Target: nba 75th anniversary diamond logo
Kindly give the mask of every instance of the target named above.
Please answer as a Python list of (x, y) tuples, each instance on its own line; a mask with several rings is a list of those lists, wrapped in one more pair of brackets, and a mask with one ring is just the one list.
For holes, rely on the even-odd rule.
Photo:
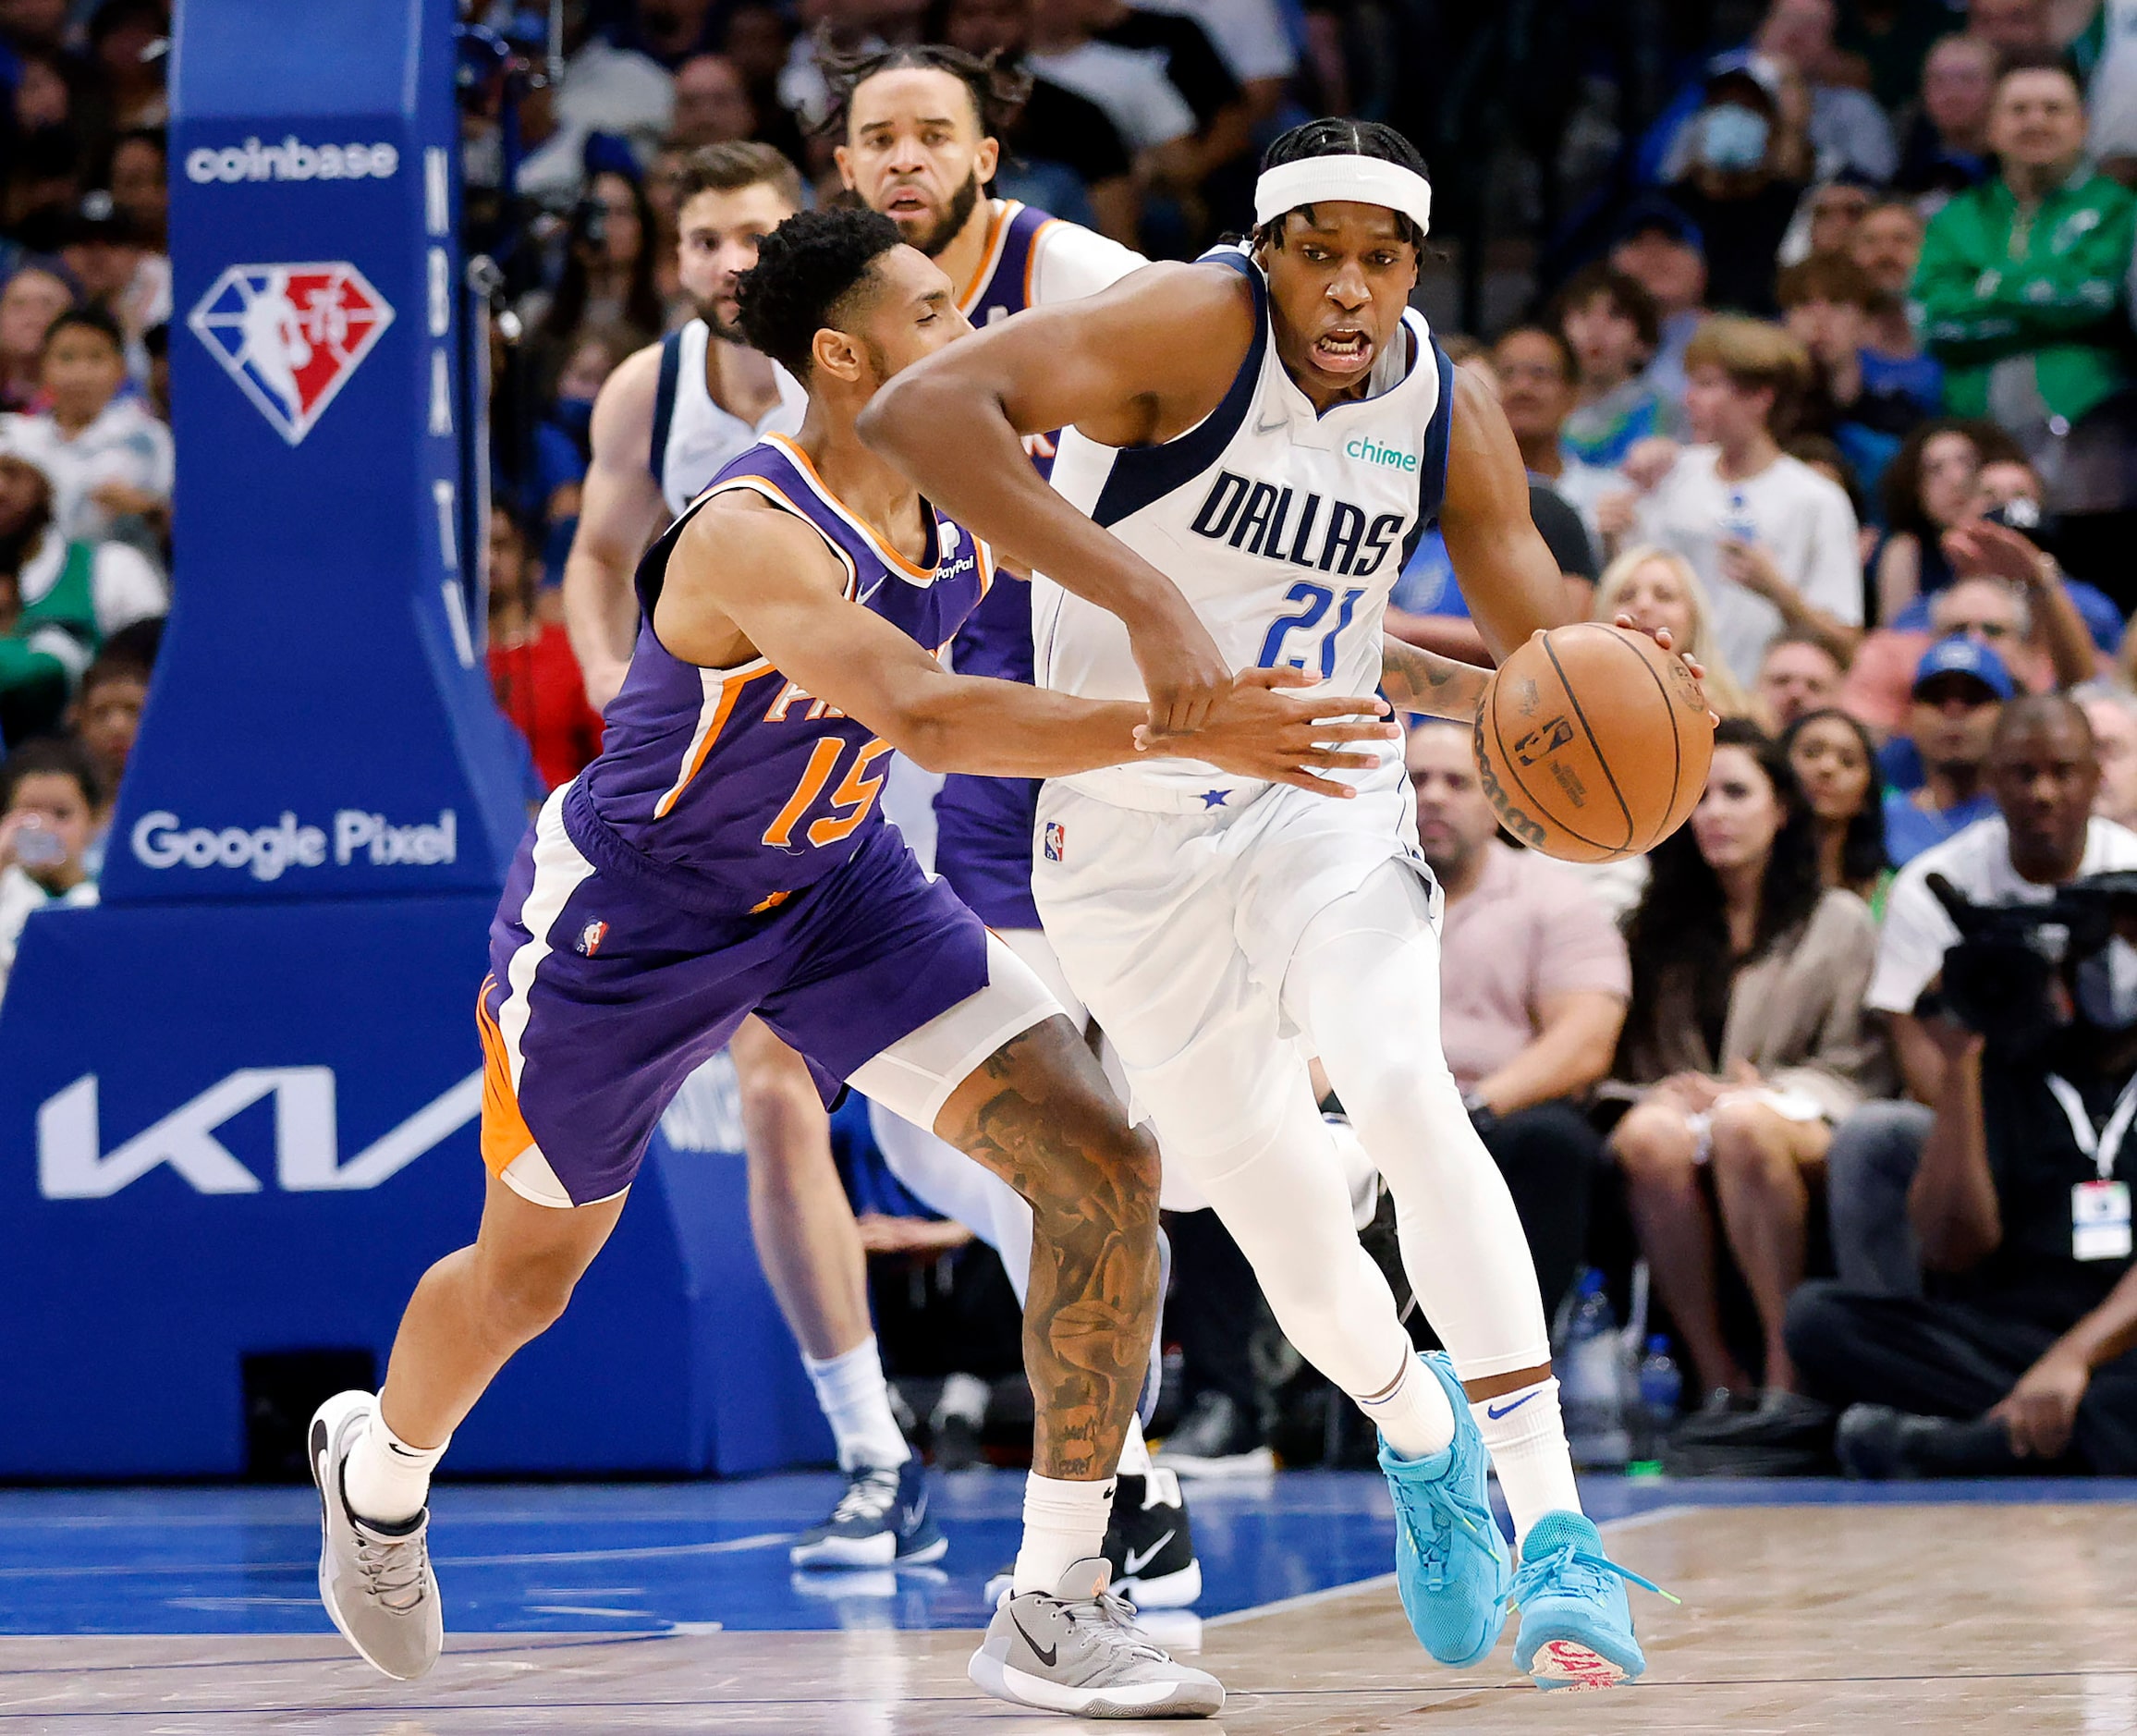
[(250, 399), (293, 446), (300, 443), (393, 320), (393, 309), (352, 263), (339, 263), (234, 265), (225, 270), (189, 316), (188, 324)]

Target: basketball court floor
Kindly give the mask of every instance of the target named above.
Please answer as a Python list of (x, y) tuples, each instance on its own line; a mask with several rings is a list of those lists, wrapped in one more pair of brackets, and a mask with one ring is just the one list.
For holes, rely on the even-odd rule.
[[(143, 1736), (506, 1736), (521, 1732), (834, 1732), (837, 1736), (979, 1731), (1033, 1736), (1121, 1728), (1026, 1714), (981, 1697), (963, 1678), (985, 1578), (1012, 1550), (1021, 1478), (981, 1473), (937, 1480), (951, 1553), (935, 1571), (808, 1578), (788, 1572), (784, 1545), (828, 1506), (834, 1480), (810, 1474), (697, 1485), (445, 1486), (434, 1532), (451, 1632), (444, 1662), (424, 1682), (394, 1685), (354, 1659), (329, 1631), (312, 1593), (316, 1528), (308, 1489), (0, 1492), (0, 1731)], [(2027, 1732), (2029, 1736), (2137, 1736), (2137, 1484), (2034, 1483), (1874, 1489), (1828, 1483), (1591, 1483), (1585, 1491), (1618, 1558), (1672, 1590), (1681, 1606), (1634, 1592), (1650, 1675), (1620, 1693), (1539, 1694), (1510, 1670), (1510, 1638), (1486, 1668), (1441, 1671), (1413, 1644), (1388, 1576), (1393, 1524), (1383, 1484), (1372, 1473), (1293, 1473), (1272, 1483), (1196, 1490), (1194, 1513), (1209, 1588), (1199, 1616), (1155, 1618), (1159, 1637), (1214, 1669), (1232, 1691), (1225, 1714), (1203, 1728), (1240, 1736), (1526, 1731), (1581, 1736), (1669, 1732)]]

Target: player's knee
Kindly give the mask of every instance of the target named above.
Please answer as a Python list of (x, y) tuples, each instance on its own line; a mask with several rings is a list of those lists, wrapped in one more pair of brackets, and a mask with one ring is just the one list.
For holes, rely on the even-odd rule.
[(499, 1342), (516, 1347), (542, 1334), (564, 1314), (585, 1264), (571, 1254), (544, 1250), (539, 1253), (491, 1255), (479, 1267), (482, 1280), (479, 1315), (482, 1326)]

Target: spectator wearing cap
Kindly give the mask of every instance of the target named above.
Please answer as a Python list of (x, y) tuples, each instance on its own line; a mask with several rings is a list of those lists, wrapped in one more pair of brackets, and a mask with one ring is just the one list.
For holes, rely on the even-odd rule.
[(1774, 293), (1775, 262), (1810, 177), (1811, 155), (1804, 133), (1807, 96), (1799, 76), (1757, 63), (1726, 67), (1709, 77), (1703, 106), (1684, 128), (1684, 166), (1670, 185), (1669, 197), (1700, 229), (1706, 251), (1709, 298), (1715, 306), (1768, 318), (1777, 312)]
[(110, 314), (125, 340), (129, 376), (138, 381), (146, 377), (148, 359), (141, 339), (150, 326), (167, 321), (171, 312), (169, 261), (153, 251), (108, 189), (98, 189), (85, 194), (65, 229), (59, 256), (80, 284), (86, 303)]
[(1892, 179), (1896, 189), (1916, 197), (1935, 196), (1941, 200), (1984, 182), (1995, 171), (1988, 141), (1988, 125), (1999, 59), (1997, 49), (1980, 37), (1960, 33), (1945, 36), (1933, 46), (1923, 63), (1920, 104), (1905, 128), (1899, 167)]
[(54, 321), (79, 302), (78, 289), (69, 274), (57, 260), (33, 258), (18, 267), (0, 289), (0, 413), (30, 411), (40, 407), (42, 389), (42, 361), (44, 338)]
[(50, 325), (43, 347), (42, 380), (49, 409), (39, 414), (0, 416), (0, 449), (26, 458), (51, 479), (53, 524), (61, 538), (71, 543), (127, 542), (160, 562), (161, 541), (167, 520), (173, 477), (171, 433), (137, 398), (119, 396), (127, 377), (123, 338), (109, 315), (92, 307), (66, 312)]
[(1786, 625), (1808, 628), (1847, 650), (1858, 637), (1863, 600), (1854, 514), (1842, 487), (1781, 450), (1773, 430), (1789, 425), (1808, 373), (1808, 358), (1788, 333), (1751, 319), (1721, 315), (1704, 324), (1686, 351), (1688, 419), (1697, 444), (1678, 452), (1632, 506), (1637, 539), (1674, 550), (1687, 558), (1714, 598), (1716, 643), (1728, 662), (1739, 670), (1757, 670), (1768, 642)]
[(2000, 656), (1976, 638), (1959, 633), (1935, 642), (1917, 666), (1911, 696), (1909, 734), (1923, 767), (1923, 786), (1911, 792), (1888, 791), (1886, 801), (1886, 837), (1888, 855), (1898, 867), (1997, 810), (1984, 780), (1984, 768), (2001, 706), (2016, 691)]
[(1549, 318), (1571, 350), (1575, 364), (1575, 403), (1561, 429), (1560, 440), (1569, 458), (1599, 470), (1612, 471), (1637, 441), (1652, 436), (1675, 437), (1682, 430), (1677, 409), (1644, 373), (1662, 344), (1660, 318), (1654, 300), (1638, 281), (1599, 260), (1574, 273), (1553, 300)]
[(1820, 252), (1781, 272), (1777, 291), (1788, 329), (1807, 350), (1815, 375), (1797, 426), (1824, 433), (1832, 437), (1865, 488), (1874, 489), (1906, 435), (1939, 409), (1942, 392), (1941, 369), (1928, 358), (1894, 361), (1869, 348), (1870, 326), (1885, 298), (1864, 272), (1842, 252)]
[(1657, 322), (1658, 342), (1642, 378), (1645, 385), (1671, 409), (1681, 406), (1685, 388), (1683, 350), (1706, 314), (1708, 286), (1705, 241), (1697, 225), (1677, 205), (1660, 195), (1647, 195), (1634, 202), (1622, 217), (1608, 259), (1608, 267), (1639, 285), (1650, 298)]
[(1912, 289), (1927, 348), (1947, 367), (1947, 406), (1953, 414), (1991, 417), (2020, 441), (2050, 491), (2050, 504), (2064, 513), (2111, 511), (2125, 505), (2123, 420), (2104, 408), (2131, 383), (2131, 318), (2125, 281), (2137, 238), (2137, 197), (2083, 160), (2085, 112), (2075, 78), (2058, 61), (2035, 58), (2010, 63), (1997, 82), (1988, 134), (2002, 167), (1998, 177), (1955, 196), (1929, 223)]

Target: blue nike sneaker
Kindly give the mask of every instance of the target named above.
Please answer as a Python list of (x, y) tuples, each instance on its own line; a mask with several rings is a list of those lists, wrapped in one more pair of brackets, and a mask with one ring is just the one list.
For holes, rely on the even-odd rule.
[(1450, 1360), (1439, 1351), (1420, 1358), (1447, 1390), (1456, 1422), (1454, 1439), (1443, 1452), (1418, 1460), (1398, 1459), (1382, 1440), (1378, 1461), (1391, 1489), (1398, 1522), (1396, 1562), (1401, 1600), (1415, 1634), (1435, 1660), (1457, 1669), (1476, 1663), (1492, 1652), (1503, 1630), (1511, 1573), (1508, 1549), (1490, 1508), (1487, 1485), (1488, 1455)]
[(790, 1564), (802, 1569), (858, 1569), (915, 1566), (934, 1562), (946, 1552), (947, 1543), (931, 1517), (924, 1471), (917, 1455), (897, 1468), (858, 1467), (847, 1473), (847, 1488), (827, 1520), (804, 1532), (789, 1550)]
[(1667, 1597), (1657, 1585), (1606, 1559), (1595, 1525), (1579, 1513), (1560, 1510), (1545, 1514), (1528, 1533), (1510, 1597), (1521, 1611), (1514, 1660), (1542, 1688), (1608, 1688), (1640, 1676), (1647, 1666), (1634, 1635), (1625, 1584), (1627, 1581)]

